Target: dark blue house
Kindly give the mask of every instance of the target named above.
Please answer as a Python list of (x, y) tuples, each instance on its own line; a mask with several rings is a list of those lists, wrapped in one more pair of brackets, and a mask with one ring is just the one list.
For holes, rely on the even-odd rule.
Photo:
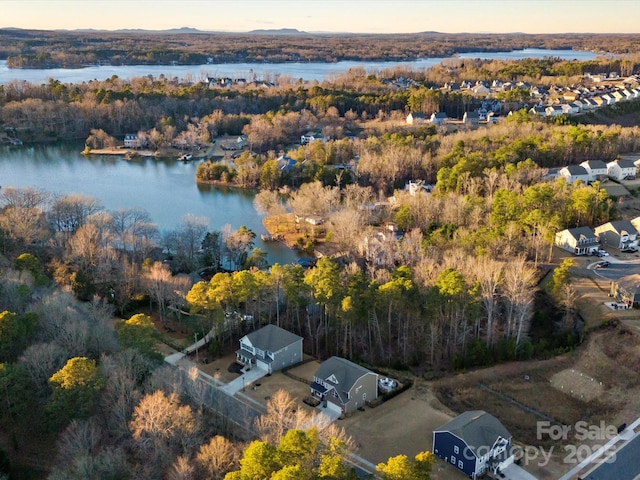
[(433, 431), (433, 453), (474, 479), (489, 471), (497, 473), (513, 462), (514, 456), (511, 447), (511, 435), (497, 418), (481, 410), (465, 412)]

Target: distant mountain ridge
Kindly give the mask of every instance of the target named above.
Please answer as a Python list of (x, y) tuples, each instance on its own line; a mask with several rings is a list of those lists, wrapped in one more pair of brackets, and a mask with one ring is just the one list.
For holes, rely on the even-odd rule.
[[(72, 32), (103, 33), (126, 33), (139, 34), (150, 33), (155, 34), (159, 33), (174, 34), (204, 34), (219, 33), (242, 34), (258, 34), (281, 35), (289, 35), (304, 34), (309, 33), (293, 28), (267, 29), (259, 29), (246, 32), (216, 31), (218, 30), (201, 30), (191, 27), (182, 27), (176, 28), (159, 30), (141, 29), (122, 29), (112, 30), (88, 28), (82, 29), (66, 29), (44, 30), (54, 32)], [(25, 31), (25, 32), (34, 31), (33, 29), (25, 29), (17, 27), (0, 27), (0, 31), (10, 31), (14, 32)]]
[(300, 31), (294, 28), (282, 28), (280, 29), (262, 29), (252, 30), (246, 33), (253, 34), (266, 34), (283, 35), (302, 34), (308, 32)]

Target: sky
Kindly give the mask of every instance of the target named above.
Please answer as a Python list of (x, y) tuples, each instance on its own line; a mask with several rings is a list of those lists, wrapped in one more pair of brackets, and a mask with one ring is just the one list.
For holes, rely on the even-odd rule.
[(640, 33), (640, 0), (314, 0), (109, 0), (0, 0), (0, 27), (13, 27), (29, 29), (99, 29), (103, 30), (134, 29), (161, 30), (186, 27), (207, 31), (244, 32), (259, 29), (293, 28), (309, 32), (392, 33), (409, 33), (425, 31), (491, 33), (513, 32), (538, 33)]

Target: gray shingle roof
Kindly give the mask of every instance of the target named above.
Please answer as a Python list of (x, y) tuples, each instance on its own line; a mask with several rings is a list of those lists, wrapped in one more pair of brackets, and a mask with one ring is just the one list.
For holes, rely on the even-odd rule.
[[(316, 371), (315, 376), (325, 381), (329, 384), (334, 386), (340, 392), (345, 392), (349, 391), (356, 381), (364, 375), (371, 371), (350, 361), (339, 357), (334, 356), (324, 361)], [(336, 382), (328, 380), (333, 377), (335, 377)]]
[(633, 225), (630, 220), (617, 220), (615, 221), (609, 222), (613, 230), (621, 234), (625, 233), (628, 234), (636, 234), (638, 233), (636, 229)]
[(615, 162), (622, 168), (635, 168), (635, 165), (633, 161), (631, 160), (623, 159), (619, 159)]
[(570, 235), (573, 236), (576, 240), (580, 240), (581, 237), (585, 237), (591, 239), (596, 240), (597, 238), (593, 230), (589, 227), (578, 227), (572, 228), (567, 230)]
[(591, 170), (598, 169), (606, 169), (607, 167), (605, 163), (603, 161), (599, 160), (588, 160), (584, 162), (583, 163), (589, 166)]
[(260, 329), (246, 335), (246, 336), (254, 347), (266, 351), (275, 352), (302, 339), (303, 338), (277, 326), (270, 324)]
[(464, 440), (471, 450), (476, 454), (479, 448), (485, 449), (493, 446), (498, 438), (510, 439), (511, 435), (497, 418), (481, 410), (474, 410), (465, 412), (443, 425), (437, 428), (434, 432), (442, 432), (447, 431)]
[(579, 165), (570, 165), (566, 167), (568, 172), (572, 175), (587, 175), (588, 173), (585, 168)]

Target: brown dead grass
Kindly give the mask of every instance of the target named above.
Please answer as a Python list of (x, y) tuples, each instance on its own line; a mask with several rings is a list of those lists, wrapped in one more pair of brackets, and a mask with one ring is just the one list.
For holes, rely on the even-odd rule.
[[(573, 352), (549, 360), (512, 363), (466, 373), (432, 382), (431, 386), (440, 400), (458, 413), (473, 409), (482, 409), (498, 417), (513, 436), (516, 443), (546, 447), (554, 446), (557, 452), (563, 453), (562, 447), (545, 438), (537, 439), (537, 423), (541, 418), (490, 392), (478, 388), (480, 382), (503, 395), (567, 425), (573, 425), (581, 419), (595, 426), (602, 420), (608, 425), (617, 425), (635, 420), (640, 409), (640, 378), (637, 373), (640, 369), (640, 337), (623, 323), (592, 331), (585, 342)], [(562, 463), (563, 457), (556, 456), (552, 465), (544, 469), (531, 466), (526, 468), (541, 479), (558, 477), (570, 467)], [(557, 388), (562, 383), (566, 388)]]

